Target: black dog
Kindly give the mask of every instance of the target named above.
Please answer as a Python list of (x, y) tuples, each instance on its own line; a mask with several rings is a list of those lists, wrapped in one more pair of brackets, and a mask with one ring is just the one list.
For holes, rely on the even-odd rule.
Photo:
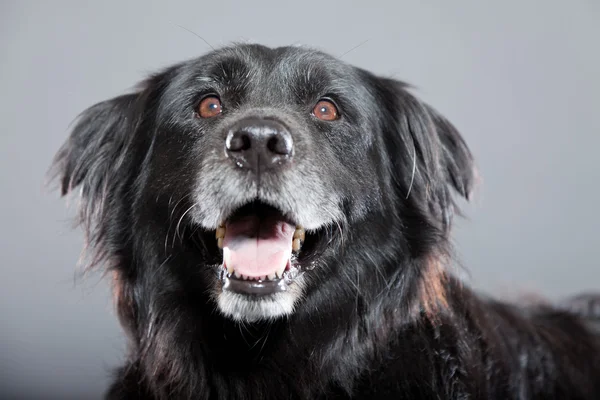
[(594, 320), (598, 297), (584, 296), (568, 304), (580, 313), (541, 305), (518, 308), (479, 297), (455, 279), (445, 268), (450, 261), (449, 234), (455, 207), (452, 191), (468, 198), (476, 177), (472, 156), (456, 129), (434, 110), (411, 95), (404, 83), (376, 76), (316, 51), (290, 47), (272, 49), (257, 45), (235, 45), (169, 68), (145, 80), (136, 91), (98, 104), (85, 111), (55, 161), (64, 194), (78, 188), (81, 194), (81, 215), (91, 252), (90, 265), (105, 264), (114, 275), (114, 296), (120, 320), (129, 338), (128, 360), (107, 394), (110, 399), (304, 399), (329, 398), (460, 399), (600, 399), (600, 339)]

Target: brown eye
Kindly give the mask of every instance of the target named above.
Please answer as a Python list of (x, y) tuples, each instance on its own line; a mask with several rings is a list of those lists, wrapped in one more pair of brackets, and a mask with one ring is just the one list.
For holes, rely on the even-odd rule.
[(312, 113), (317, 118), (324, 121), (333, 121), (339, 119), (339, 114), (337, 109), (335, 105), (331, 101), (327, 100), (320, 100), (315, 106)]
[(219, 98), (216, 96), (208, 96), (203, 99), (200, 103), (198, 107), (198, 113), (200, 117), (205, 118), (209, 118), (214, 117), (218, 115), (222, 112), (222, 105)]

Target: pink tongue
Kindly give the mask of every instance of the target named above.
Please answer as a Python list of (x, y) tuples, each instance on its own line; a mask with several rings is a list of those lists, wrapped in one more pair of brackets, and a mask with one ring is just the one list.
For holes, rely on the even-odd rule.
[(227, 222), (223, 245), (225, 267), (233, 268), (237, 273), (254, 278), (271, 275), (285, 267), (290, 258), (292, 250), (292, 239), (296, 227), (272, 217), (247, 216), (234, 222)]

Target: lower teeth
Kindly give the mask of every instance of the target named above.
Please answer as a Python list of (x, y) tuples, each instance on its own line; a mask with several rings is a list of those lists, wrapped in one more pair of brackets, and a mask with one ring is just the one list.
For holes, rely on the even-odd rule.
[[(281, 271), (277, 271), (267, 276), (251, 277), (241, 274), (232, 267), (227, 266), (227, 276), (245, 280), (258, 280), (262, 281), (279, 279), (283, 278), (283, 274), (285, 270)], [(292, 251), (296, 253), (300, 251), (305, 238), (305, 229), (298, 225), (295, 230), (292, 241)], [(216, 231), (217, 244), (220, 249), (223, 249), (224, 239), (226, 231), (225, 224), (220, 224)]]
[[(276, 280), (280, 278), (276, 274), (272, 274), (268, 276), (251, 277), (244, 275), (240, 274), (236, 272), (237, 273), (230, 274), (232, 273), (228, 273), (225, 275), (229, 278), (234, 278), (239, 280), (250, 281), (272, 281)], [(284, 277), (282, 273), (281, 278)]]

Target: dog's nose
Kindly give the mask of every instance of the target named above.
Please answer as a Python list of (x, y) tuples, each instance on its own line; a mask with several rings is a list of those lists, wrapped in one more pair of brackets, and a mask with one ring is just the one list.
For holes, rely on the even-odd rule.
[(277, 168), (288, 162), (292, 158), (294, 150), (292, 136), (286, 127), (282, 124), (274, 120), (266, 119), (245, 119), (233, 125), (226, 136), (225, 150), (228, 157), (234, 161), (239, 167), (259, 172), (263, 170)]

